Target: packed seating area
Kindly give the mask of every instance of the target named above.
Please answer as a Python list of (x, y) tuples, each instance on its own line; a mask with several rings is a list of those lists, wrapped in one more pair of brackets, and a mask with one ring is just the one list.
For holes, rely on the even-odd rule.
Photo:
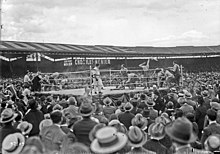
[(219, 153), (220, 143), (220, 103), (219, 99), (220, 93), (220, 88), (219, 81), (220, 73), (216, 72), (203, 72), (201, 73), (184, 73), (184, 86), (169, 88), (166, 94), (159, 92), (157, 85), (152, 85), (149, 89), (145, 89), (142, 93), (135, 93), (131, 92), (126, 99), (115, 99), (110, 96), (100, 96), (99, 99), (94, 99), (90, 93), (85, 91), (85, 95), (78, 97), (65, 95), (55, 96), (36, 95), (24, 84), (22, 80), (1, 80), (0, 99), (0, 110), (1, 114), (0, 119), (0, 148), (2, 154), (36, 154), (63, 154), (98, 153), (102, 154), (107, 153), (135, 153), (166, 154), (183, 153), (186, 151), (200, 154), (207, 153)]

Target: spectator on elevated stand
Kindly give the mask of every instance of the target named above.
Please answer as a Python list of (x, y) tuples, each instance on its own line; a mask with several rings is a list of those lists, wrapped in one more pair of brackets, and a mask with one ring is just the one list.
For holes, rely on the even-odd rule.
[(95, 94), (97, 94), (97, 89), (98, 91), (98, 93), (101, 94), (102, 93), (101, 90), (103, 86), (102, 81), (100, 74), (100, 69), (99, 71), (100, 65), (101, 64), (96, 64), (94, 68), (94, 72), (95, 70), (94, 75), (95, 79), (94, 82), (94, 86)]
[(175, 62), (177, 61), (173, 61), (173, 70), (176, 84), (177, 84), (178, 87), (179, 85), (181, 75), (180, 70), (180, 66)]
[(24, 86), (30, 87), (28, 86), (30, 86), (32, 81), (31, 81), (30, 77), (30, 73), (28, 69), (24, 77)]

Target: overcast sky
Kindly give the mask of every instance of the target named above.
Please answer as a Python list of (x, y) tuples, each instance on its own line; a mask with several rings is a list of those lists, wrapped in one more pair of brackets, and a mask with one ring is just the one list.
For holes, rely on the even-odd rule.
[(220, 45), (220, 0), (3, 0), (3, 8), (2, 21), (3, 25), (2, 36), (3, 40), (27, 41), (42, 42), (67, 43), (74, 44), (97, 45), (111, 45), (134, 46), (161, 46), (212, 45)]

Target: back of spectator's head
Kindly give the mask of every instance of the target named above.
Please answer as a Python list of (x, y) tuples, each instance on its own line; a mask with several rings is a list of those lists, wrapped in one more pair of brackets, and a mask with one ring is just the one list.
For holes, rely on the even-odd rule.
[(40, 99), (43, 103), (46, 99), (46, 97), (45, 96), (41, 96)]
[(31, 137), (27, 139), (24, 147), (22, 151), (22, 154), (43, 154), (44, 152), (44, 147), (39, 137), (34, 136), (32, 137)]
[(77, 101), (76, 101), (75, 97), (70, 97), (68, 100), (69, 105), (77, 105)]
[(199, 96), (198, 99), (198, 103), (199, 105), (203, 105), (204, 104), (204, 100), (202, 96)]
[(53, 123), (57, 123), (56, 124), (61, 122), (62, 120), (62, 112), (58, 110), (54, 110), (50, 115), (51, 119), (53, 122)]
[(168, 110), (169, 109), (173, 109), (174, 105), (172, 101), (169, 101), (166, 106)]
[(195, 117), (193, 113), (190, 112), (186, 114), (186, 117), (189, 121), (194, 122), (194, 119)]
[(175, 111), (175, 119), (176, 119), (183, 116), (183, 111), (181, 109), (177, 108)]
[(118, 119), (117, 115), (115, 114), (111, 114), (109, 120), (110, 121), (116, 119)]
[(121, 106), (122, 103), (119, 99), (117, 102), (116, 100), (116, 105), (117, 107)]
[(38, 102), (36, 100), (32, 99), (28, 101), (28, 104), (29, 108), (33, 110), (33, 109), (37, 109), (38, 107)]
[(209, 120), (214, 121), (216, 120), (217, 116), (217, 114), (215, 110), (211, 109), (210, 109), (208, 110), (207, 111), (207, 115), (209, 119)]
[(101, 117), (103, 118), (100, 118), (99, 122), (102, 123), (106, 125), (108, 125), (109, 121), (106, 117)]

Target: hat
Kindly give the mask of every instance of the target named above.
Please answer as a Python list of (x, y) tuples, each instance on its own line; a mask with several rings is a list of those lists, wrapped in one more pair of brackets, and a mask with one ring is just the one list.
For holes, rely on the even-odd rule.
[(24, 121), (20, 123), (19, 123), (17, 127), (17, 129), (21, 130), (22, 134), (24, 135), (28, 135), (32, 129), (33, 127), (33, 125), (32, 124), (25, 121)]
[(173, 93), (176, 93), (177, 91), (175, 87), (173, 87), (169, 90)]
[(206, 140), (205, 144), (207, 144), (207, 145), (211, 151), (219, 150), (220, 144), (220, 136), (216, 134), (214, 135), (210, 135)]
[(124, 110), (127, 111), (131, 111), (133, 109), (133, 105), (129, 102), (127, 102), (124, 106)]
[(210, 102), (211, 109), (212, 108), (216, 110), (220, 110), (220, 104), (216, 102)]
[(95, 137), (98, 130), (106, 126), (106, 125), (102, 123), (97, 123), (99, 124), (96, 124), (90, 132), (89, 134), (89, 138), (91, 142), (96, 138), (97, 137)]
[(121, 149), (126, 145), (128, 139), (126, 135), (122, 133), (118, 132), (117, 132), (116, 128), (107, 126), (108, 127), (104, 127), (98, 130), (96, 134), (96, 139), (93, 140), (90, 146), (91, 150), (95, 153), (100, 153), (104, 154), (113, 153), (120, 150)]
[(165, 126), (171, 122), (171, 119), (170, 118), (163, 115), (160, 116), (155, 119), (155, 123), (161, 123)]
[(95, 106), (94, 106), (90, 103), (82, 103), (82, 104), (79, 109), (79, 114), (82, 116), (89, 116), (95, 112), (96, 108)]
[(184, 93), (178, 93), (179, 98), (180, 97), (184, 97), (185, 96)]
[(155, 103), (152, 99), (148, 99), (145, 103), (148, 107), (151, 107), (155, 106)]
[(46, 127), (52, 125), (53, 123), (51, 119), (45, 119), (41, 121), (39, 125), (39, 130), (41, 131), (43, 127)]
[(139, 147), (143, 146), (146, 142), (147, 140), (147, 135), (143, 132), (145, 131), (142, 131), (139, 127), (135, 126), (131, 126), (129, 129), (127, 136), (128, 136), (128, 144), (132, 147)]
[(76, 99), (74, 98), (76, 97), (70, 97), (68, 100), (69, 105), (76, 105), (77, 103)]
[(6, 108), (6, 110), (5, 108), (1, 114), (0, 123), (7, 123), (13, 120), (17, 117), (17, 114), (15, 113), (14, 112), (11, 108)]
[(25, 144), (25, 140), (24, 136), (20, 133), (13, 133), (15, 134), (10, 134), (7, 136), (5, 138), (2, 143), (2, 154), (19, 154), (22, 150)]
[(134, 118), (133, 118), (131, 122), (132, 124), (132, 126), (137, 126), (138, 127), (142, 130), (146, 130), (147, 129), (148, 121), (145, 117), (142, 116), (144, 115), (137, 113), (139, 114), (136, 114)]
[(163, 138), (164, 138), (165, 134), (165, 129), (163, 128), (165, 128), (164, 124), (160, 123), (152, 123), (149, 127), (148, 132), (151, 136), (153, 138), (159, 140)]
[(109, 97), (106, 97), (103, 101), (103, 102), (105, 105), (109, 105), (113, 102), (112, 101)]
[(51, 109), (54, 110), (62, 110), (63, 108), (61, 105), (57, 104)]
[(209, 94), (207, 90), (205, 90), (201, 92), (201, 95), (204, 97), (208, 97)]
[(189, 98), (188, 99), (192, 98), (192, 94), (188, 92), (186, 93), (185, 94), (185, 98)]
[(111, 120), (108, 125), (111, 126), (118, 124), (121, 124), (119, 120), (115, 119), (113, 120)]
[(184, 117), (179, 117), (181, 118), (177, 118), (174, 122), (170, 124), (165, 127), (165, 130), (168, 136), (175, 141), (182, 143), (189, 144), (187, 143), (191, 143), (195, 141), (196, 141), (197, 137), (195, 133), (193, 133), (193, 126), (191, 122), (186, 118)]

